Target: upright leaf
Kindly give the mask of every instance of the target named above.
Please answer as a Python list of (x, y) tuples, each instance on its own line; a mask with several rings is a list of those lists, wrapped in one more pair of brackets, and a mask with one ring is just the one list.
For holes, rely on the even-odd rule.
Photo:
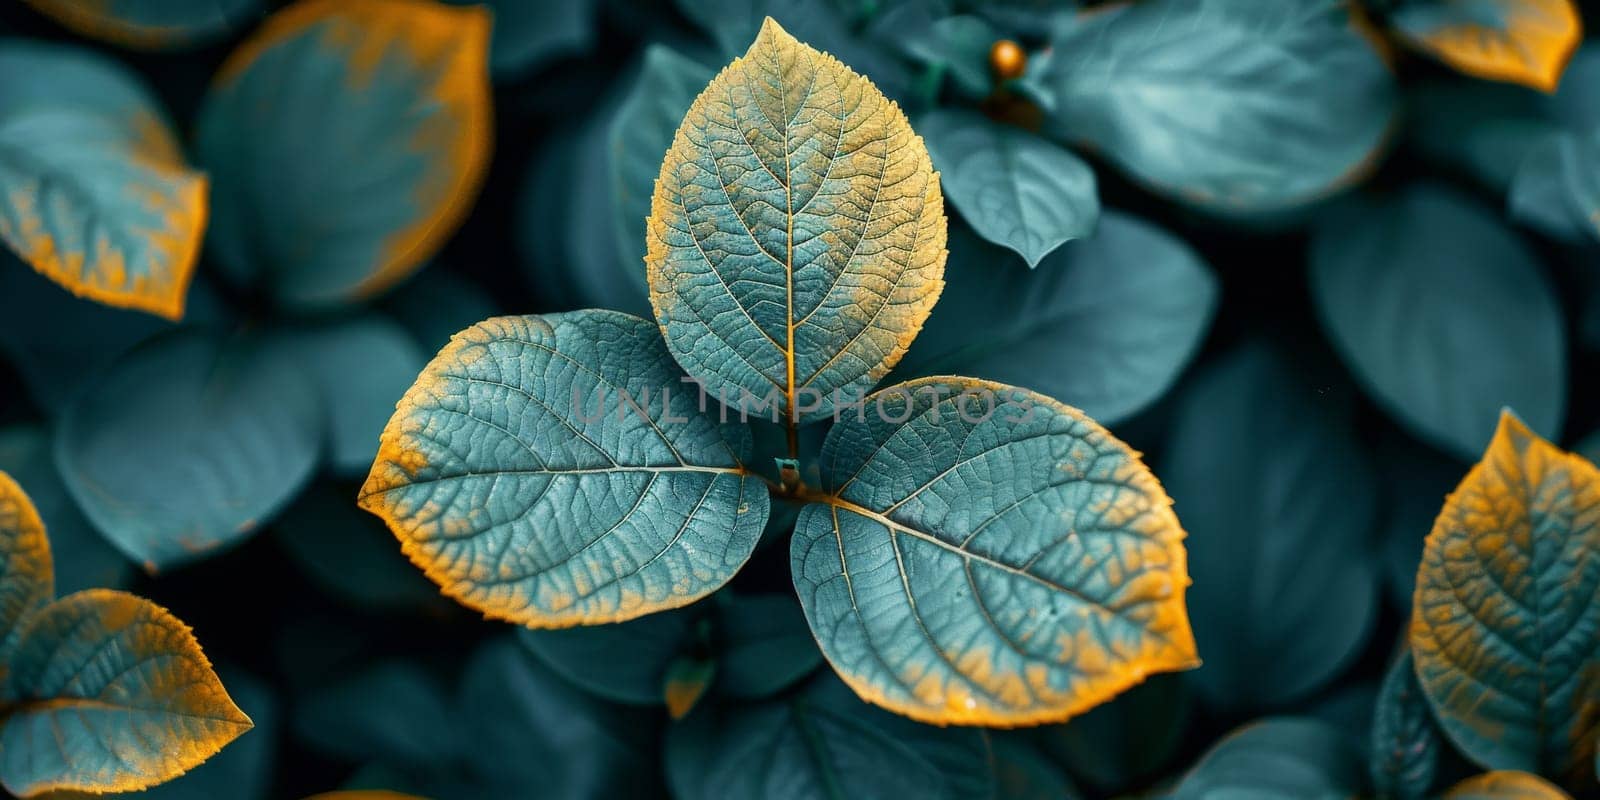
[(1205, 666), (1188, 676), (1212, 706), (1233, 709), (1276, 708), (1307, 695), (1339, 674), (1358, 654), (1375, 620), (1378, 604), (1378, 565), (1372, 555), (1372, 533), (1376, 519), (1376, 486), (1369, 463), (1356, 445), (1349, 392), (1334, 392), (1305, 365), (1264, 344), (1252, 343), (1232, 352), (1190, 385), (1176, 413), (1161, 472), (1191, 535), (1190, 569), (1195, 581), (1188, 600), (1198, 640), (1225, 644), (1207, 651)]
[(1099, 218), (1100, 206), (1095, 175), (1090, 167), (1070, 151), (1019, 128), (991, 121), (974, 112), (939, 109), (923, 117), (919, 125), (952, 202), (979, 234), (1022, 255), (1030, 268), (1037, 267), (1045, 256), (1066, 241), (1091, 235)]
[(145, 50), (167, 50), (202, 43), (219, 37), (256, 16), (260, 0), (100, 0), (96, 2), (81, 2), (77, 0), (27, 0), (30, 4), (81, 34), (133, 48)]
[(1154, 0), (1108, 9), (1063, 26), (1051, 43), (1052, 58), (1030, 79), (1045, 93), (1051, 107), (1045, 123), (1049, 133), (1096, 147), (1139, 180), (1186, 201), (1231, 211), (1269, 210), (1310, 201), (1351, 180), (1379, 149), (1395, 110), (1392, 79), (1378, 55), (1348, 19), (1347, 10), (1336, 0)]
[(743, 432), (731, 444), (708, 415), (701, 413), (651, 323), (618, 312), (584, 311), (559, 315), (493, 318), (462, 332), (433, 359), (401, 401), (382, 438), (378, 457), (360, 496), (361, 506), (386, 520), (408, 554), (448, 595), (488, 615), (534, 628), (621, 621), (693, 602), (723, 585), (752, 553), (769, 512), (766, 489), (741, 466), (750, 444)]
[(1564, 325), (1558, 302), (1533, 252), (1490, 213), (1460, 195), (1433, 184), (1419, 184), (1381, 201), (1356, 200), (1323, 216), (1312, 241), (1310, 284), (1321, 322), (1342, 357), (1384, 408), (1422, 439), (1463, 459), (1473, 457), (1490, 431), (1500, 407), (1515, 407), (1535, 429), (1552, 433), (1562, 425), (1566, 393)]
[(1592, 785), (1597, 722), (1600, 718), (1600, 656), (1594, 643), (1600, 638), (1600, 471), (1589, 461), (1548, 444), (1508, 410), (1480, 462), (1472, 468), (1445, 504), (1428, 538), (1419, 570), (1410, 633), (1417, 677), (1446, 734), (1466, 756), (1488, 769), (1526, 771)]
[(1112, 425), (1142, 410), (1166, 392), (1201, 345), (1219, 299), (1216, 281), (1198, 254), (1178, 238), (1138, 218), (1108, 210), (1091, 238), (1066, 244), (1046, 258), (1039, 270), (1025, 271), (1007, 253), (979, 239), (961, 224), (951, 228), (952, 254), (946, 273), (948, 289), (894, 374), (907, 377), (946, 374), (979, 374), (994, 380), (1028, 386), (1079, 409), (1102, 424)]
[(181, 329), (151, 340), (125, 355), (65, 411), (56, 440), (55, 459), (64, 480), (86, 516), (120, 551), (152, 571), (191, 561), (252, 534), (289, 501), (315, 468), (323, 439), (323, 411), (315, 389), (299, 368), (248, 337), (227, 340), (197, 330)]
[(800, 43), (769, 18), (747, 53), (725, 68), (695, 100), (662, 164), (648, 225), (648, 262), (652, 304), (675, 359), (719, 398), (774, 397), (787, 418), (807, 422), (825, 418), (839, 402), (857, 399), (898, 361), (926, 318), (942, 287), (945, 231), (942, 197), (926, 151), (899, 108), (866, 80), (829, 55)]
[(1280, 800), (1286, 798), (1327, 799), (1356, 797), (1361, 787), (1361, 761), (1338, 730), (1320, 721), (1300, 718), (1271, 718), (1242, 727), (1217, 744), (1198, 762), (1167, 797), (1171, 800)]
[(174, 319), (183, 317), (185, 294), (194, 269), (207, 216), (207, 177), (187, 167), (159, 108), (144, 87), (113, 62), (71, 46), (0, 39), (0, 239), (38, 271), (77, 295), (109, 305), (135, 309)]
[(1571, 800), (1566, 793), (1539, 777), (1525, 772), (1511, 771), (1494, 771), (1464, 780), (1454, 786), (1443, 796), (1443, 800)]
[(851, 687), (866, 700), (926, 723), (1009, 726), (1065, 720), (1160, 672), (1192, 668), (1198, 663), (1183, 600), (1188, 580), (1181, 530), (1164, 491), (1136, 454), (1080, 412), (1026, 390), (964, 378), (930, 378), (881, 390), (832, 428), (821, 453), (822, 485), (801, 513), (792, 542), (791, 559), (796, 589), (825, 656)]
[(1409, 42), (1464, 73), (1488, 79), (1518, 83), (1549, 92), (1555, 90), (1570, 57), (1582, 39), (1582, 25), (1573, 0), (1402, 0), (1389, 16), (1390, 23)]
[[(0, 658), (6, 657), (27, 616), (54, 598), (53, 574), (50, 549), (44, 525), (30, 498), (10, 475), (0, 470)], [(8, 671), (7, 665), (0, 663), (0, 677)]]
[(1385, 676), (1374, 712), (1369, 748), (1368, 768), (1370, 777), (1380, 797), (1390, 800), (1419, 800), (1426, 796), (1434, 781), (1441, 747), (1439, 733), (1430, 708), (1417, 682), (1412, 655), (1407, 647), (1393, 663)]
[(263, 283), (280, 302), (293, 307), (326, 307), (372, 296), (403, 280), (423, 264), (454, 231), (474, 200), (489, 158), (491, 118), (487, 64), (491, 17), (482, 7), (456, 8), (422, 0), (303, 0), (275, 14), (222, 66), (197, 121), (197, 149), (216, 185), (212, 249), (220, 265), (239, 283)]
[(0, 781), (10, 793), (26, 798), (57, 789), (97, 793), (139, 790), (184, 774), (253, 726), (250, 720), (233, 704), (187, 626), (153, 603), (121, 592), (91, 589), (56, 601), (31, 617), (11, 658), (3, 694), (11, 706), (0, 732)]

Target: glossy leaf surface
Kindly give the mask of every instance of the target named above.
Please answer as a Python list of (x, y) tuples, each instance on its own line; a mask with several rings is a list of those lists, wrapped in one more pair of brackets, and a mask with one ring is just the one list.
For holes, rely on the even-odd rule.
[(97, 0), (93, 2), (80, 2), (76, 0), (27, 0), (30, 4), (81, 34), (130, 47), (151, 50), (167, 50), (213, 39), (250, 20), (257, 15), (258, 0)]
[(1276, 707), (1301, 698), (1332, 680), (1358, 655), (1378, 611), (1378, 565), (1370, 553), (1376, 514), (1376, 487), (1370, 465), (1355, 444), (1349, 391), (1333, 392), (1299, 359), (1260, 343), (1248, 343), (1225, 357), (1188, 387), (1178, 408), (1161, 473), (1191, 536), (1189, 607), (1198, 640), (1229, 643), (1205, 652), (1205, 666), (1188, 676), (1211, 706), (1242, 710)]
[(65, 412), (56, 441), (55, 459), (63, 479), (87, 517), (121, 552), (152, 571), (188, 562), (248, 536), (286, 504), (315, 468), (323, 436), (322, 409), (314, 388), (294, 364), (274, 355), (251, 338), (229, 340), (186, 328), (154, 339), (126, 354)]
[(113, 62), (74, 47), (16, 40), (0, 40), (0, 239), (32, 267), (75, 294), (102, 303), (177, 319), (183, 316), (185, 295), (196, 263), (207, 216), (207, 177), (186, 165), (161, 110), (142, 85)]
[(1028, 391), (964, 378), (931, 378), (885, 389), (867, 398), (864, 421), (852, 412), (831, 430), (821, 453), (822, 487), (800, 514), (790, 551), (795, 584), (810, 625), (830, 663), (862, 698), (924, 722), (1011, 726), (1067, 719), (1156, 674), (1198, 665), (1182, 597), (1188, 583), (1182, 531), (1159, 484), (1136, 454), (1080, 412)]
[(482, 7), (455, 8), (421, 0), (308, 0), (279, 11), (233, 54), (220, 70), (197, 120), (198, 154), (215, 183), (211, 253), (237, 283), (265, 285), (280, 302), (293, 307), (333, 307), (380, 293), (416, 271), (453, 232), (473, 202), (489, 158), (491, 118), (488, 77), (489, 15)]
[(1280, 800), (1287, 798), (1330, 800), (1357, 796), (1361, 785), (1361, 762), (1338, 730), (1322, 722), (1301, 718), (1272, 718), (1240, 728), (1216, 745), (1197, 763), (1168, 796), (1170, 800)]
[(1359, 200), (1323, 216), (1312, 243), (1310, 285), (1321, 322), (1340, 354), (1382, 406), (1420, 438), (1463, 459), (1475, 457), (1491, 432), (1500, 407), (1514, 407), (1537, 431), (1554, 432), (1563, 423), (1566, 380), (1564, 329), (1560, 307), (1535, 255), (1514, 233), (1471, 200), (1435, 184), (1420, 184), (1382, 202)]
[(1581, 21), (1573, 0), (1407, 0), (1389, 15), (1390, 23), (1406, 40), (1464, 73), (1488, 79), (1518, 83), (1549, 92), (1555, 90), (1568, 61), (1583, 36)]
[(1508, 411), (1479, 463), (1448, 498), (1428, 538), (1418, 576), (1410, 634), (1418, 679), (1447, 736), (1473, 761), (1489, 769), (1526, 771), (1574, 781), (1593, 781), (1596, 720), (1600, 718), (1600, 667), (1594, 643), (1600, 635), (1600, 472), (1590, 461), (1555, 448)]
[(939, 184), (924, 147), (897, 106), (869, 82), (832, 57), (799, 42), (769, 19), (747, 53), (725, 68), (695, 100), (662, 164), (647, 229), (651, 302), (674, 357), (715, 396), (765, 398), (775, 393), (779, 408), (803, 422), (824, 419), (841, 399), (856, 400), (900, 359), (939, 296), (945, 256), (945, 220)]
[(251, 721), (234, 705), (187, 627), (162, 608), (132, 595), (106, 590), (87, 590), (52, 603), (30, 619), (11, 658), (3, 693), (14, 706), (0, 732), (0, 778), (9, 792), (25, 797), (56, 789), (98, 792), (135, 790), (166, 781), (199, 764), (251, 727)]
[(1311, 201), (1351, 179), (1378, 150), (1395, 110), (1391, 77), (1375, 50), (1350, 24), (1340, 4), (1326, 0), (1287, 0), (1265, 4), (1254, 0), (1157, 0), (1112, 8), (1065, 25), (1051, 43), (1052, 58), (1029, 80), (1036, 81), (1051, 106), (1045, 131), (1096, 147), (1140, 181), (1188, 202), (1230, 211), (1267, 210)]
[(1095, 175), (1089, 166), (1070, 151), (1027, 131), (992, 121), (974, 112), (939, 110), (921, 117), (919, 126), (952, 203), (979, 234), (1022, 255), (1030, 267), (1037, 267), (1045, 256), (1066, 241), (1091, 235), (1099, 218), (1100, 206)]
[(385, 429), (377, 461), (361, 493), (361, 505), (387, 521), (408, 555), (449, 595), (490, 616), (538, 628), (614, 622), (688, 604), (722, 586), (750, 555), (768, 515), (768, 493), (740, 464), (748, 452), (748, 437), (732, 427), (733, 442), (702, 412), (651, 323), (618, 312), (586, 311), (555, 315), (493, 318), (459, 334), (424, 370)]
[(1079, 409), (1104, 425), (1112, 425), (1142, 410), (1167, 391), (1199, 347), (1209, 327), (1218, 299), (1217, 282), (1200, 256), (1183, 241), (1136, 217), (1108, 210), (1091, 238), (1065, 244), (1030, 273), (1009, 254), (981, 240), (960, 224), (951, 228), (952, 254), (946, 273), (948, 289), (894, 374), (905, 377), (966, 373), (1029, 387)]

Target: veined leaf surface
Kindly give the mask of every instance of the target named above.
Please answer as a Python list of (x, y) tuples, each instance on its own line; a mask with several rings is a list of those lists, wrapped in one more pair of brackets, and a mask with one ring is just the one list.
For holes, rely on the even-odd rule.
[(1418, 679), (1446, 734), (1473, 761), (1491, 770), (1519, 770), (1592, 783), (1597, 722), (1600, 718), (1600, 656), (1594, 644), (1600, 637), (1600, 471), (1584, 458), (1549, 445), (1508, 410), (1482, 458), (1447, 499), (1427, 540), (1418, 574), (1410, 634)]
[(1383, 681), (1375, 708), (1369, 747), (1369, 775), (1380, 796), (1397, 800), (1418, 800), (1425, 797), (1434, 780), (1441, 750), (1439, 733), (1430, 708), (1417, 682), (1412, 654), (1407, 647), (1390, 667)]
[(1139, 180), (1189, 202), (1231, 211), (1269, 210), (1308, 202), (1334, 189), (1360, 171), (1379, 148), (1396, 109), (1392, 79), (1378, 54), (1349, 21), (1338, 0), (1152, 0), (1108, 8), (1063, 26), (1051, 43), (1052, 56), (1034, 78), (1051, 106), (1045, 131), (1098, 148)]
[(942, 287), (946, 226), (938, 180), (925, 149), (898, 107), (866, 80), (832, 57), (799, 42), (769, 18), (747, 53), (727, 66), (695, 100), (662, 164), (648, 225), (648, 264), (652, 304), (674, 358), (715, 395), (731, 398), (776, 396), (785, 415), (807, 422), (826, 418), (838, 402), (858, 399), (898, 361), (926, 318)]
[[(8, 647), (20, 631), (24, 617), (41, 607), (54, 598), (53, 575), (50, 550), (43, 522), (29, 497), (9, 474), (0, 470), (0, 657), (7, 655)], [(7, 667), (0, 663), (0, 677), (6, 673)]]
[(1160, 672), (1192, 668), (1199, 663), (1182, 598), (1188, 583), (1181, 530), (1167, 496), (1136, 454), (1080, 412), (1028, 391), (967, 378), (929, 378), (885, 389), (867, 398), (863, 414), (849, 413), (831, 430), (821, 453), (822, 487), (800, 514), (790, 551), (794, 580), (810, 625), (830, 663), (862, 698), (923, 722), (1011, 726), (1065, 720)]
[(239, 283), (264, 283), (281, 302), (294, 307), (327, 307), (375, 295), (415, 272), (452, 234), (477, 194), (489, 158), (491, 118), (487, 61), (491, 22), (483, 7), (457, 8), (421, 0), (304, 0), (275, 14), (223, 64), (197, 122), (197, 150), (216, 185), (211, 247), (220, 265)]
[(216, 38), (253, 17), (260, 0), (91, 0), (27, 0), (30, 4), (81, 34), (133, 48), (149, 50), (165, 50)]
[(29, 619), (11, 659), (3, 691), (13, 707), (0, 731), (0, 780), (11, 793), (25, 798), (53, 790), (116, 792), (137, 790), (171, 779), (200, 764), (253, 725), (228, 696), (187, 626), (153, 603), (122, 592), (89, 589), (54, 602)]
[(113, 63), (71, 46), (0, 40), (0, 238), (39, 272), (76, 294), (109, 305), (140, 310), (174, 319), (183, 317), (185, 295), (197, 259), (207, 214), (207, 178), (186, 165), (159, 108), (143, 87)]
[(387, 521), (409, 556), (449, 595), (490, 616), (537, 628), (615, 622), (690, 603), (726, 583), (751, 554), (767, 517), (769, 499), (764, 486), (741, 466), (750, 445), (743, 428), (719, 425), (695, 407), (698, 401), (648, 321), (614, 311), (581, 311), (558, 315), (492, 318), (459, 334), (428, 366), (402, 399), (381, 440), (379, 455), (361, 495), (361, 505)]
[(1025, 130), (989, 120), (974, 111), (939, 110), (922, 117), (919, 124), (951, 200), (980, 236), (1020, 253), (1031, 269), (1063, 242), (1091, 235), (1099, 219), (1100, 205), (1095, 174), (1082, 159), (1060, 146)]
[(1476, 776), (1457, 783), (1443, 796), (1443, 800), (1570, 800), (1569, 795), (1536, 775), (1517, 771), (1495, 771)]
[(1405, 0), (1388, 17), (1396, 30), (1412, 44), (1467, 74), (1488, 79), (1518, 83), (1548, 92), (1555, 91), (1570, 57), (1582, 39), (1582, 24), (1573, 0)]

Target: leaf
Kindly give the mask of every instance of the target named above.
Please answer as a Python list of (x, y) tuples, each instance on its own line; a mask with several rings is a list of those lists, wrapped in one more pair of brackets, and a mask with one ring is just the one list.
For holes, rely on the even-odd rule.
[(716, 675), (716, 665), (715, 661), (686, 658), (678, 659), (669, 664), (662, 691), (669, 716), (674, 720), (680, 720), (691, 711), (710, 688)]
[(1567, 205), (1578, 229), (1587, 235), (1590, 243), (1600, 238), (1600, 125), (1590, 131), (1561, 140), (1561, 162), (1565, 183)]
[(756, 699), (777, 694), (813, 672), (821, 664), (822, 656), (799, 606), (792, 595), (764, 594), (730, 594), (727, 601), (719, 605), (715, 641), (719, 667), (716, 686), (718, 692), (735, 698)]
[(1430, 708), (1417, 682), (1412, 654), (1406, 648), (1390, 667), (1384, 679), (1375, 710), (1369, 745), (1369, 774), (1380, 797), (1396, 800), (1419, 800), (1425, 797), (1434, 782), (1441, 748), (1439, 733)]
[(979, 239), (963, 226), (952, 226), (952, 257), (946, 273), (948, 289), (895, 374), (908, 377), (942, 374), (979, 374), (1000, 381), (1032, 386), (1108, 425), (1127, 419), (1163, 395), (1197, 351), (1209, 327), (1218, 300), (1218, 284), (1201, 258), (1185, 242), (1136, 217), (1108, 210), (1093, 237), (1064, 245), (1033, 272), (1019, 269), (1010, 255)]
[(1408, 123), (1402, 132), (1408, 144), (1428, 159), (1464, 173), (1497, 192), (1505, 192), (1525, 155), (1558, 127), (1547, 116), (1548, 101), (1543, 95), (1519, 86), (1459, 79), (1423, 81), (1407, 88)]
[(945, 221), (941, 195), (925, 149), (896, 105), (848, 67), (798, 41), (769, 19), (748, 52), (724, 69), (694, 102), (662, 164), (650, 216), (647, 259), (652, 305), (674, 358), (713, 395), (735, 399), (776, 397), (785, 418), (809, 423), (828, 416), (841, 399), (856, 400), (900, 359), (939, 295), (944, 262)]
[(561, 57), (590, 50), (595, 38), (596, 0), (544, 0), (540, 2), (516, 0), (448, 0), (457, 6), (486, 5), (492, 13), (493, 27), (490, 48), (490, 65), (496, 77), (515, 77), (534, 70)]
[(1473, 458), (1502, 406), (1516, 407), (1538, 431), (1560, 429), (1566, 391), (1564, 325), (1558, 303), (1533, 253), (1492, 215), (1463, 197), (1437, 185), (1424, 182), (1383, 201), (1360, 200), (1324, 214), (1312, 240), (1310, 285), (1322, 326), (1349, 367), (1384, 408), (1416, 436), (1461, 458)]
[(935, 18), (938, 11), (922, 3), (906, 2), (894, 7), (899, 13), (886, 12), (874, 21), (873, 28), (882, 35), (887, 45), (900, 47), (909, 56), (929, 66), (948, 70), (956, 86), (969, 96), (982, 99), (993, 89), (989, 60), (991, 46), (1003, 36), (981, 17), (973, 15), (954, 15)]
[(1570, 800), (1566, 793), (1535, 775), (1514, 771), (1496, 771), (1469, 778), (1455, 785), (1444, 796), (1444, 800)]
[(444, 689), (429, 673), (412, 662), (386, 661), (346, 674), (305, 694), (296, 705), (295, 732), (300, 740), (322, 754), (350, 761), (372, 760), (415, 768), (452, 763), (460, 754), (461, 742), (456, 735), (455, 717)]
[(707, 32), (724, 56), (732, 57), (744, 51), (748, 43), (759, 36), (767, 18), (773, 17), (800, 40), (834, 55), (895, 98), (907, 88), (911, 78), (906, 67), (868, 38), (857, 35), (855, 21), (847, 18), (843, 4), (827, 0), (675, 0), (676, 8), (692, 22)]
[(385, 298), (384, 310), (407, 328), (426, 353), (435, 353), (449, 342), (454, 333), (479, 321), (501, 313), (495, 300), (480, 286), (457, 273), (437, 270), (419, 274)]
[(407, 553), (450, 596), (487, 615), (533, 628), (616, 622), (691, 603), (725, 584), (752, 553), (769, 510), (767, 492), (740, 464), (750, 448), (747, 434), (730, 443), (711, 419), (700, 411), (651, 323), (618, 312), (586, 311), (554, 315), (494, 318), (461, 332), (426, 368), (403, 398), (384, 432), (377, 461), (361, 493), (361, 506), (386, 520)]
[(1356, 797), (1361, 785), (1361, 761), (1338, 731), (1325, 723), (1303, 718), (1282, 717), (1263, 720), (1240, 728), (1218, 743), (1195, 765), (1168, 797), (1173, 800), (1280, 800), (1288, 798), (1326, 799)]
[(669, 786), (678, 800), (778, 800), (839, 796), (926, 798), (930, 800), (982, 799), (995, 796), (995, 769), (985, 733), (976, 730), (931, 728), (896, 718), (862, 704), (834, 680), (824, 677), (784, 702), (743, 703), (700, 709), (668, 730), (664, 756)]
[(1591, 156), (1580, 137), (1570, 132), (1559, 132), (1543, 136), (1529, 148), (1517, 167), (1508, 194), (1508, 207), (1511, 218), (1549, 236), (1569, 242), (1581, 243), (1593, 236), (1600, 236), (1600, 227), (1590, 222), (1583, 208), (1600, 200), (1595, 197), (1586, 202), (1581, 195), (1585, 174), (1600, 169), (1600, 159), (1589, 165)]
[(433, 583), (425, 578), (398, 549), (386, 526), (352, 504), (348, 485), (319, 482), (308, 485), (295, 501), (284, 510), (274, 527), (275, 538), (306, 577), (318, 588), (356, 608), (384, 611), (434, 612), (451, 607)]
[(1570, 0), (1404, 0), (1389, 14), (1389, 22), (1406, 41), (1464, 73), (1478, 77), (1521, 84), (1551, 93), (1556, 89), (1565, 66), (1583, 37), (1578, 11)]
[(1596, 719), (1600, 717), (1600, 662), (1594, 644), (1600, 633), (1600, 470), (1583, 458), (1553, 447), (1507, 410), (1483, 457), (1448, 498), (1427, 540), (1419, 573), (1409, 636), (1419, 682), (1447, 736), (1469, 759), (1488, 769), (1529, 771), (1573, 781), (1593, 782)]
[[(28, 495), (9, 474), (0, 470), (0, 657), (7, 654), (20, 634), (25, 618), (54, 598), (52, 558), (44, 524)], [(8, 667), (0, 663), (0, 678), (8, 671)]]
[(1154, 0), (1083, 17), (1061, 29), (1051, 42), (1052, 56), (1031, 80), (1048, 93), (1053, 106), (1045, 121), (1046, 133), (1095, 147), (1138, 180), (1185, 201), (1220, 210), (1243, 212), (1279, 209), (1312, 201), (1351, 181), (1376, 156), (1396, 111), (1392, 79), (1377, 53), (1349, 21), (1346, 9), (1334, 0), (1295, 0), (1263, 4), (1257, 0)]
[(1019, 128), (991, 121), (974, 112), (939, 109), (924, 116), (919, 125), (952, 202), (978, 234), (1023, 256), (1030, 268), (1037, 267), (1044, 257), (1065, 242), (1090, 236), (1099, 218), (1100, 204), (1093, 170), (1073, 153)]
[(99, 793), (137, 790), (169, 780), (200, 764), (252, 726), (250, 719), (234, 705), (187, 627), (159, 606), (127, 593), (90, 589), (54, 602), (31, 617), (11, 658), (3, 693), (13, 705), (0, 732), (0, 779), (8, 791), (23, 798), (61, 789)]
[(1079, 796), (1058, 768), (1029, 746), (1007, 739), (998, 739), (993, 740), (1000, 784), (998, 796), (1012, 800), (1076, 800)]
[(518, 632), (521, 643), (553, 672), (583, 689), (612, 702), (639, 705), (659, 705), (664, 701), (663, 690), (670, 664), (696, 644), (700, 606), (652, 614), (616, 624), (547, 630), (525, 629)]
[(382, 315), (370, 314), (335, 322), (285, 326), (269, 334), (273, 347), (282, 348), (283, 356), (301, 365), (316, 385), (327, 413), (327, 457), (334, 472), (341, 476), (362, 475), (376, 456), (380, 434), (394, 409), (395, 398), (403, 394), (426, 363), (426, 357), (406, 331)]
[(296, 308), (328, 308), (371, 297), (402, 281), (428, 260), (454, 231), (474, 200), (489, 160), (491, 119), (487, 62), (491, 17), (482, 7), (455, 8), (421, 0), (305, 0), (276, 13), (224, 63), (199, 113), (196, 150), (216, 183), (211, 247), (218, 264), (237, 284), (263, 284), (281, 304)]
[(171, 319), (183, 318), (184, 297), (195, 266), (207, 213), (207, 176), (188, 168), (159, 108), (146, 89), (114, 63), (76, 47), (0, 39), (0, 99), (0, 238), (34, 269), (75, 294), (110, 306), (135, 309)]
[(620, 262), (643, 277), (641, 266), (646, 254), (647, 225), (655, 182), (661, 168), (660, 155), (672, 146), (675, 132), (697, 96), (715, 74), (711, 69), (661, 44), (648, 45), (638, 72), (605, 128), (607, 170), (611, 189), (611, 218)]
[[(175, 779), (135, 794), (124, 796), (129, 800), (212, 800), (226, 796), (232, 800), (263, 800), (268, 796), (274, 777), (274, 761), (276, 754), (277, 700), (271, 688), (258, 678), (224, 666), (218, 671), (242, 710), (246, 712), (254, 724), (253, 734), (224, 749), (213, 758)], [(62, 800), (53, 794), (49, 800)]]
[(1107, 797), (1145, 783), (1162, 772), (1174, 756), (1188, 728), (1194, 704), (1186, 683), (1177, 676), (1157, 676), (1068, 723), (1041, 727), (1033, 737), (1050, 761), (1065, 769)]
[(1375, 621), (1378, 604), (1378, 565), (1371, 554), (1376, 515), (1376, 486), (1369, 463), (1356, 444), (1349, 393), (1333, 393), (1308, 364), (1262, 343), (1252, 342), (1232, 351), (1198, 378), (1182, 396), (1166, 446), (1162, 474), (1191, 535), (1189, 608), (1198, 640), (1228, 643), (1208, 651), (1205, 666), (1188, 677), (1211, 706), (1234, 711), (1281, 707), (1329, 683), (1357, 657)]
[(100, 2), (81, 2), (77, 0), (28, 0), (29, 4), (82, 35), (141, 50), (168, 50), (191, 46), (218, 38), (258, 14), (259, 0), (104, 0)]
[(183, 564), (239, 541), (267, 522), (291, 499), (316, 466), (323, 435), (322, 410), (314, 388), (295, 365), (276, 356), (249, 337), (227, 340), (198, 330), (182, 329), (152, 339), (126, 354), (64, 412), (56, 440), (55, 459), (64, 481), (86, 516), (122, 553), (153, 571)]
[(55, 590), (41, 595), (44, 600), (52, 599), (57, 593), (65, 594), (89, 588), (119, 588), (128, 582), (132, 569), (126, 558), (106, 541), (84, 516), (64, 484), (53, 460), (53, 437), (42, 428), (31, 426), (0, 427), (0, 472), (8, 472), (17, 483), (24, 487), (48, 533)]
[(790, 548), (794, 582), (807, 618), (829, 662), (863, 699), (923, 722), (1006, 727), (1066, 720), (1159, 672), (1194, 668), (1198, 663), (1183, 601), (1187, 578), (1181, 528), (1160, 485), (1134, 452), (1080, 412), (1026, 390), (964, 378), (931, 378), (883, 389), (833, 427), (821, 452), (822, 485), (801, 513)]

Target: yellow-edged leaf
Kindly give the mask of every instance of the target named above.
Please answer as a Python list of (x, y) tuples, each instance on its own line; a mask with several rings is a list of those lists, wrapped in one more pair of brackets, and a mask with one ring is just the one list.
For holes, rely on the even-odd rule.
[(1482, 78), (1517, 83), (1547, 92), (1554, 91), (1568, 62), (1582, 38), (1582, 24), (1573, 0), (1427, 0), (1404, 5), (1391, 17), (1395, 27), (1407, 41), (1462, 72)]
[(1536, 775), (1515, 771), (1499, 771), (1482, 774), (1459, 782), (1444, 795), (1444, 800), (1570, 800), (1569, 795)]
[[(14, 638), (24, 617), (51, 600), (54, 592), (52, 560), (43, 522), (33, 503), (19, 485), (6, 473), (0, 470), (0, 649)], [(6, 673), (6, 665), (0, 661), (0, 677)]]

